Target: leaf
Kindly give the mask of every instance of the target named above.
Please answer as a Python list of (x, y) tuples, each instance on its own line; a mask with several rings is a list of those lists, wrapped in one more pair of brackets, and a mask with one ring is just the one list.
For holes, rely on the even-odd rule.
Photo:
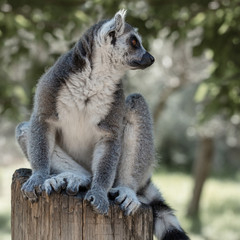
[(202, 102), (206, 96), (208, 92), (209, 88), (207, 83), (201, 83), (198, 88), (195, 94), (194, 99), (197, 103)]

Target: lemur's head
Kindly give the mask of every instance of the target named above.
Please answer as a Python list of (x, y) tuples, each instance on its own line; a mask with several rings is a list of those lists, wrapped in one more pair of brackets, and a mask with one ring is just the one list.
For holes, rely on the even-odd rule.
[(125, 22), (126, 10), (119, 10), (112, 19), (103, 22), (97, 32), (96, 41), (99, 54), (104, 55), (104, 58), (109, 58), (109, 62), (117, 68), (134, 69), (144, 69), (152, 65), (154, 61), (154, 57), (146, 51), (142, 45), (141, 38), (137, 32), (132, 26)]

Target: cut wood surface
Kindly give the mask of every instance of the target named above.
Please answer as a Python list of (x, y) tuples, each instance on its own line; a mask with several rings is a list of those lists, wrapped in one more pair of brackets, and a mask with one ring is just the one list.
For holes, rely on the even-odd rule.
[(13, 176), (12, 183), (12, 213), (11, 217), (12, 233), (12, 240), (85, 240), (153, 240), (153, 235), (152, 231), (153, 227), (153, 217), (151, 207), (143, 206), (132, 216), (125, 217), (119, 206), (111, 204), (108, 215), (104, 216), (98, 214), (94, 212), (87, 202), (83, 201), (84, 193), (80, 193), (76, 196), (69, 196), (63, 192), (50, 194), (52, 196), (47, 196), (45, 192), (40, 196), (38, 202), (32, 203), (28, 200), (24, 199), (21, 192), (21, 185), (27, 180), (31, 174), (31, 169), (17, 169)]

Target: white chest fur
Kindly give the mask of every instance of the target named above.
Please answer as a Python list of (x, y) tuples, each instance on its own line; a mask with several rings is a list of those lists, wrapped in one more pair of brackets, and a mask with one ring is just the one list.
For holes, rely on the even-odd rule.
[(76, 161), (83, 164), (86, 168), (91, 168), (92, 156), (95, 144), (104, 136), (104, 132), (99, 129), (97, 125), (100, 121), (104, 119), (109, 112), (113, 100), (113, 94), (116, 88), (116, 82), (109, 76), (104, 76), (104, 79), (100, 77), (94, 79), (91, 73), (91, 79), (86, 72), (78, 75), (72, 75), (60, 92), (57, 101), (58, 122), (57, 127), (61, 132), (61, 147)]
[(90, 166), (94, 146), (101, 137), (101, 133), (91, 119), (89, 119), (89, 115), (83, 111), (80, 112), (76, 107), (72, 106), (73, 107), (62, 109), (59, 113), (59, 118), (58, 127), (61, 131), (61, 147), (76, 161), (80, 163), (84, 163), (84, 165)]

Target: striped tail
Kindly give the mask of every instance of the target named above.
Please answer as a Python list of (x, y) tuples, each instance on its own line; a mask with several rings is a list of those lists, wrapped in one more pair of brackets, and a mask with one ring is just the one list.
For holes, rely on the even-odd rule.
[(174, 216), (174, 212), (166, 203), (158, 189), (155, 187), (151, 181), (148, 181), (148, 182), (145, 187), (143, 187), (139, 193), (139, 197), (140, 201), (151, 206), (153, 210), (154, 224), (154, 234), (157, 238), (159, 240), (190, 240), (190, 239), (185, 232), (181, 227), (175, 215)]
[(189, 238), (181, 227), (176, 217), (173, 212), (173, 210), (163, 201), (165, 200), (160, 199), (156, 200), (156, 199), (149, 203), (151, 205), (153, 210), (154, 224), (154, 233), (158, 240), (189, 240)]

